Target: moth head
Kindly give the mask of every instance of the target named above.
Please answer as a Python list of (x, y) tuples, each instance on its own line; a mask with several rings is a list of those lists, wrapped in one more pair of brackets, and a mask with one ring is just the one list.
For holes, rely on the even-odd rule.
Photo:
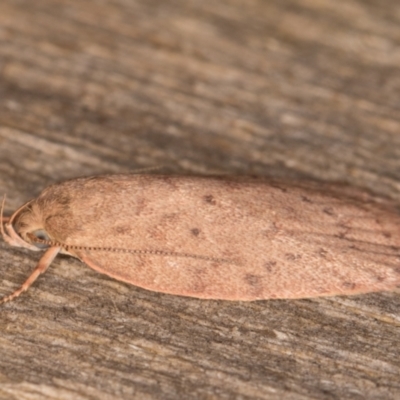
[(37, 250), (48, 248), (51, 244), (51, 238), (45, 228), (42, 214), (37, 204), (33, 200), (20, 208), (12, 215), (6, 227), (9, 236), (15, 246), (22, 247), (26, 247)]

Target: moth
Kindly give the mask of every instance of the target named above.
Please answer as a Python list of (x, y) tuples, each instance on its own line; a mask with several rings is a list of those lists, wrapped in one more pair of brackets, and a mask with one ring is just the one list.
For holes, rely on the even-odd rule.
[(365, 192), (331, 184), (283, 182), (249, 178), (225, 178), (126, 174), (98, 176), (74, 179), (49, 186), (36, 198), (23, 205), (9, 218), (2, 217), (1, 234), (9, 245), (45, 252), (33, 272), (19, 290), (1, 300), (5, 302), (13, 299), (29, 288), (39, 275), (45, 271), (59, 253), (76, 257), (93, 269), (116, 279), (153, 291), (206, 299), (244, 300), (309, 298), (319, 296), (346, 295), (393, 289), (400, 284), (400, 214), (394, 204)]

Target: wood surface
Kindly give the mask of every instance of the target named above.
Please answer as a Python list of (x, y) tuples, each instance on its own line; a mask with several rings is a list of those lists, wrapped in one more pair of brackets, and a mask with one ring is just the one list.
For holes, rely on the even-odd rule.
[[(247, 175), (339, 182), (369, 190), (400, 203), (400, 8), (398, 0), (271, 0), (162, 0), (1, 0), (0, 5), (0, 194), (7, 193), (6, 212), (10, 213), (53, 182), (84, 175), (133, 171), (157, 167), (172, 174)], [(59, 257), (27, 293), (0, 308), (0, 399), (400, 399), (400, 290), (374, 294), (306, 300), (282, 300), (249, 302), (208, 301), (153, 293), (109, 278), (68, 257)], [(0, 240), (0, 295), (9, 294), (26, 279), (40, 254), (10, 247)]]

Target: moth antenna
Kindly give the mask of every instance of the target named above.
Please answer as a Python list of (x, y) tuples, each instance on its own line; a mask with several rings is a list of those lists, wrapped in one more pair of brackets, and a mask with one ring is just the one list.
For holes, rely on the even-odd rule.
[(23, 292), (27, 290), (35, 281), (38, 277), (40, 275), (45, 272), (59, 252), (62, 247), (52, 247), (48, 249), (39, 261), (36, 267), (28, 278), (18, 290), (14, 291), (11, 295), (4, 297), (0, 300), (0, 304), (8, 302), (19, 296)]
[(41, 239), (37, 237), (33, 234), (29, 232), (28, 231), (27, 235), (30, 239), (34, 243), (47, 245), (51, 247), (67, 247), (56, 241), (51, 240)]
[(68, 251), (71, 250), (103, 251), (122, 252), (136, 254), (167, 256), (181, 257), (199, 259), (201, 260), (218, 262), (232, 264), (236, 264), (233, 260), (211, 257), (203, 255), (193, 254), (187, 253), (171, 252), (160, 250), (141, 250), (135, 249), (113, 248), (91, 247), (84, 246), (68, 245), (64, 244), (51, 240), (40, 239), (31, 233), (27, 233), (27, 235), (34, 243), (47, 245), (53, 247), (58, 247), (63, 248)]
[[(218, 258), (202, 255), (186, 253), (172, 252), (165, 251), (161, 250), (129, 250), (125, 250), (130, 253), (143, 254), (153, 255), (178, 257), (198, 259), (207, 261), (211, 261), (232, 264), (238, 264), (232, 261), (234, 260)], [(118, 252), (118, 249), (114, 249), (117, 250)]]
[[(240, 264), (232, 260), (213, 257), (203, 255), (186, 253), (174, 252), (170, 252), (162, 250), (146, 250), (134, 249), (114, 248), (92, 247), (82, 246), (68, 245), (64, 245), (60, 243), (53, 244), (59, 246), (60, 246), (67, 250), (76, 250), (99, 251), (116, 252), (136, 254), (141, 255), (148, 255), (167, 256), (189, 258), (198, 259), (207, 261), (211, 261), (230, 264), (238, 265)], [(38, 242), (46, 244), (47, 241), (43, 240), (37, 239)]]

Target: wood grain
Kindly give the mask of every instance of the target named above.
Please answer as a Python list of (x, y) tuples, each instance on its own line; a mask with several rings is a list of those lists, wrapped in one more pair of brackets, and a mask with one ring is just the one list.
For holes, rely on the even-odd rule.
[[(339, 181), (388, 197), (400, 205), (400, 45), (400, 17), (398, 1), (326, 0), (257, 0), (131, 1), (3, 0), (0, 4), (0, 189), (8, 195), (7, 210), (12, 211), (51, 183), (83, 175), (130, 171), (160, 166), (164, 172), (177, 173), (253, 175), (295, 179), (309, 178), (326, 182)], [(397, 399), (400, 395), (400, 291), (377, 294), (309, 300), (278, 300), (249, 303), (197, 300), (153, 293), (102, 276), (70, 258), (59, 258), (29, 292), (0, 309), (0, 399), (235, 399)], [(8, 294), (21, 283), (35, 265), (38, 256), (0, 243), (1, 295)]]

